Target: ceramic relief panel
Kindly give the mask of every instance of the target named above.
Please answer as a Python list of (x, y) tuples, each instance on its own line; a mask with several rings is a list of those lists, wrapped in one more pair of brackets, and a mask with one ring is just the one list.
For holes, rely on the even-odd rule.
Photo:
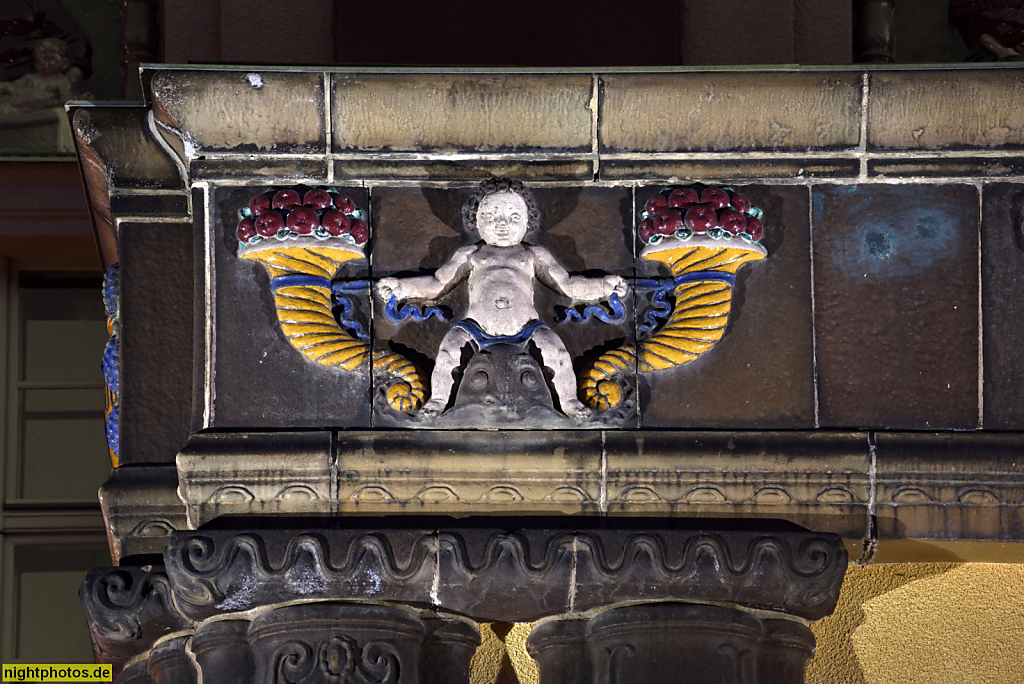
[[(735, 189), (702, 185), (656, 188), (638, 204), (631, 187), (529, 187), (513, 179), (492, 179), (476, 185), (449, 187), (379, 187), (369, 193), (314, 187), (273, 188), (248, 196), (232, 193), (238, 223), (231, 228), (224, 218), (231, 205), (222, 203), (221, 247), (234, 246), (234, 271), (259, 264), (262, 276), (247, 270), (248, 284), (265, 279), (265, 291), (247, 295), (263, 299), (264, 319), (275, 313), (277, 334), (292, 348), (290, 363), (310, 360), (305, 372), (328, 373), (353, 387), (336, 406), (354, 421), (369, 420), (373, 427), (482, 428), (630, 428), (639, 426), (638, 404), (648, 376), (683, 367), (713, 348), (726, 335), (738, 273), (745, 264), (765, 259), (763, 212)], [(664, 403), (678, 399), (670, 383), (662, 383)], [(239, 332), (235, 321), (217, 329), (230, 337)], [(226, 302), (218, 273), (217, 302)], [(218, 363), (239, 361), (220, 353)]]
[(215, 427), (369, 427), (370, 384), (369, 275), (365, 249), (368, 239), (367, 192), (359, 188), (313, 188), (282, 185), (269, 187), (219, 188), (214, 194), (215, 219), (212, 232), (212, 341), (213, 368), (209, 381), (210, 424)]

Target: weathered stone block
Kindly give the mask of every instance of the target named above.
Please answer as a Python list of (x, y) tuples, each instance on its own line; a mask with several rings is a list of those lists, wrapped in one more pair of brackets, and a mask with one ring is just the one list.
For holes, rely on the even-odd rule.
[(836, 433), (801, 434), (791, 433), (674, 433), (653, 431), (644, 433), (607, 433), (604, 449), (607, 455), (607, 505), (609, 514), (644, 515), (676, 515), (686, 517), (767, 517), (788, 520), (812, 529), (825, 530), (857, 539), (868, 533), (869, 455), (866, 436)]
[[(1019, 540), (1024, 534), (1024, 470), (1019, 457), (1019, 438), (1010, 434), (975, 435), (930, 433), (876, 433), (877, 477), (876, 512), (879, 538), (886, 539), (955, 540)], [(969, 448), (970, 470), (962, 465)]]
[(368, 682), (423, 682), (421, 660), (426, 627), (411, 609), (390, 606), (325, 603), (281, 607), (263, 614), (253, 620), (249, 632), (259, 684), (269, 684), (273, 681), (298, 682), (363, 681)]
[(348, 529), (320, 530), (258, 530), (240, 533), (228, 529), (174, 534), (164, 555), (172, 587), (184, 614), (193, 620), (301, 599), (352, 599), (395, 602), (426, 606), (430, 604), (436, 569), (437, 542), (435, 533), (429, 530), (387, 530), (360, 528), (357, 523)]
[(1024, 159), (1007, 156), (991, 157), (960, 157), (896, 158), (892, 156), (868, 160), (868, 175), (895, 178), (992, 178), (997, 179), (1009, 176), (1024, 176)]
[(153, 73), (151, 83), (154, 114), (159, 121), (175, 129), (185, 142), (186, 156), (191, 157), (207, 152), (296, 153), (326, 152), (323, 74), (289, 71), (193, 70), (187, 71), (158, 69)]
[(436, 74), (338, 74), (333, 75), (332, 110), (334, 152), (361, 151), (423, 152), (583, 151), (591, 149), (592, 127), (592, 77), (588, 75)]
[(328, 178), (328, 161), (324, 159), (283, 159), (265, 156), (255, 159), (246, 158), (238, 159), (194, 160), (189, 163), (190, 179), (199, 180), (252, 179), (266, 179), (270, 182), (286, 185), (304, 183), (325, 184)]
[(187, 636), (178, 636), (159, 643), (149, 654), (149, 672), (155, 684), (198, 684), (198, 671), (186, 650), (189, 639)]
[(122, 558), (130, 556), (158, 554), (162, 552), (172, 531), (187, 528), (185, 507), (177, 492), (178, 479), (176, 468), (169, 464), (115, 468), (98, 493), (107, 530), (113, 563), (119, 564)]
[[(598, 677), (631, 678), (653, 684), (667, 684), (678, 681), (679, 673), (686, 672), (687, 679), (695, 684), (711, 684), (730, 679), (758, 684), (802, 684), (804, 667), (814, 651), (814, 636), (806, 626), (794, 624), (791, 631), (799, 634), (800, 649), (794, 649), (784, 661), (793, 661), (793, 665), (778, 670), (780, 653), (770, 654), (766, 632), (767, 622), (744, 612), (720, 606), (662, 603), (618, 608), (603, 613), (592, 619), (588, 627), (588, 651)], [(793, 673), (799, 674), (798, 678), (782, 677)]]
[(582, 612), (622, 602), (672, 599), (727, 603), (783, 612), (809, 619), (821, 619), (834, 610), (847, 563), (847, 555), (838, 537), (800, 531), (776, 532), (709, 532), (681, 529), (654, 530), (628, 520), (611, 522), (610, 529), (580, 532), (577, 539), (573, 609)]
[(483, 529), (442, 530), (439, 536), (437, 601), (447, 609), (482, 621), (525, 622), (556, 614), (566, 613), (572, 608), (571, 595), (574, 588), (575, 549), (573, 533), (556, 530), (524, 529), (508, 532), (498, 529)]
[(724, 158), (712, 159), (602, 159), (600, 163), (600, 176), (602, 180), (645, 180), (678, 183), (705, 182), (749, 182), (753, 179), (798, 178), (835, 178), (854, 177), (859, 174), (860, 165), (859, 160), (851, 158), (803, 158), (789, 159), (776, 157), (769, 160)]
[(168, 578), (162, 567), (134, 567), (94, 569), (87, 573), (79, 593), (85, 615), (90, 627), (94, 649), (100, 662), (112, 664), (116, 673), (129, 661), (138, 655), (147, 651), (160, 639), (188, 628), (190, 623), (175, 608)]
[(596, 432), (524, 432), (504, 433), (469, 431), (460, 432), (419, 430), (371, 433), (348, 431), (338, 433), (338, 504), (340, 513), (390, 513), (399, 510), (415, 510), (423, 514), (462, 515), (495, 510), (569, 514), (598, 511), (601, 484), (600, 437)]
[(172, 221), (186, 222), (189, 213), (189, 209), (186, 196), (174, 194), (151, 194), (145, 191), (137, 192), (133, 191), (123, 192), (114, 191), (110, 197), (110, 209), (112, 214), (118, 217), (123, 221), (138, 217), (146, 220), (161, 219)]
[(594, 175), (593, 162), (589, 160), (564, 160), (550, 161), (522, 159), (516, 160), (501, 159), (497, 160), (479, 157), (469, 160), (411, 160), (381, 159), (372, 160), (338, 158), (334, 160), (334, 175), (337, 180), (429, 180), (475, 181), (490, 177), (506, 177), (526, 180), (592, 180)]
[(1024, 69), (995, 67), (967, 69), (874, 71), (870, 73), (867, 140), (870, 147), (898, 149), (1019, 148), (1024, 144), (1024, 110), (1021, 106), (1020, 90), (1024, 85)]
[(861, 87), (860, 73), (851, 72), (783, 72), (761, 73), (753, 71), (738, 73), (706, 72), (694, 73), (601, 75), (600, 142), (602, 152), (662, 152), (820, 149), (839, 149), (857, 146), (859, 138)]
[(193, 636), (190, 649), (203, 676), (204, 681), (211, 681), (226, 684), (250, 684), (255, 681), (255, 658), (249, 649), (248, 634), (249, 622), (242, 620), (221, 620), (205, 623), (199, 626)]
[(134, 663), (122, 671), (115, 679), (116, 684), (154, 684), (153, 679), (150, 677), (148, 669), (148, 661), (142, 660)]
[(184, 181), (177, 166), (165, 150), (157, 143), (148, 127), (147, 118), (148, 109), (142, 107), (80, 107), (73, 113), (73, 122), (77, 139), (84, 146), (82, 164), (98, 164), (103, 167), (110, 189), (183, 189)]
[(221, 515), (234, 514), (324, 513), (331, 511), (331, 433), (324, 431), (297, 433), (238, 433), (194, 435), (187, 446), (177, 456), (179, 495), (185, 503), (190, 527), (194, 528)]

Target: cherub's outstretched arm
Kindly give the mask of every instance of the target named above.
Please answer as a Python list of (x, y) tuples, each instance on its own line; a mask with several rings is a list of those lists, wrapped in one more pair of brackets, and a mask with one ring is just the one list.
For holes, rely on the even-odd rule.
[(436, 270), (433, 275), (404, 278), (385, 277), (378, 281), (377, 292), (386, 302), (393, 294), (398, 300), (415, 299), (433, 300), (440, 297), (464, 277), (469, 269), (469, 256), (478, 249), (475, 244), (458, 248), (446, 264)]
[(623, 297), (627, 290), (627, 283), (621, 276), (610, 275), (594, 278), (582, 276), (570, 276), (546, 248), (538, 246), (529, 246), (535, 258), (535, 274), (545, 285), (577, 302), (596, 302), (607, 298), (614, 294)]

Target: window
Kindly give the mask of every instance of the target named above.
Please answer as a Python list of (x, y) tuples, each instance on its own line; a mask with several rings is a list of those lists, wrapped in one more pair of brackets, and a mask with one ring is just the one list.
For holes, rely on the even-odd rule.
[(3, 505), (0, 509), (0, 660), (7, 662), (92, 662), (89, 632), (76, 595), (87, 570), (111, 564), (96, 492), (111, 470), (104, 429), (105, 393), (100, 361), (108, 338), (100, 275), (94, 261), (10, 262), (0, 259), (0, 323), (8, 333), (0, 336), (0, 371), (6, 379), (6, 392), (0, 393), (0, 425), (5, 465), (0, 471)]
[(96, 502), (96, 492), (110, 472), (104, 427), (104, 384), (100, 363), (108, 335), (101, 293), (102, 283), (100, 276), (89, 271), (32, 269), (14, 264), (9, 275), (7, 431), (7, 503), (59, 501)]

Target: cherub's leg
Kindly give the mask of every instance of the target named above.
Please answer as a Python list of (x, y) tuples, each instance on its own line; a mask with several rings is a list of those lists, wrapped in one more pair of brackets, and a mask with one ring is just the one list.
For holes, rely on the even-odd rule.
[(431, 378), (431, 397), (421, 410), (421, 415), (425, 417), (433, 417), (439, 415), (445, 408), (449, 400), (454, 382), (453, 372), (461, 362), (461, 351), (466, 344), (472, 341), (472, 336), (464, 329), (456, 326), (450, 329), (440, 344)]
[(576, 379), (573, 373), (571, 358), (564, 344), (558, 335), (548, 328), (541, 328), (533, 335), (533, 339), (540, 351), (544, 365), (553, 371), (552, 383), (557, 394), (562, 411), (568, 416), (578, 421), (586, 419), (590, 416), (590, 412), (577, 397), (577, 388)]

